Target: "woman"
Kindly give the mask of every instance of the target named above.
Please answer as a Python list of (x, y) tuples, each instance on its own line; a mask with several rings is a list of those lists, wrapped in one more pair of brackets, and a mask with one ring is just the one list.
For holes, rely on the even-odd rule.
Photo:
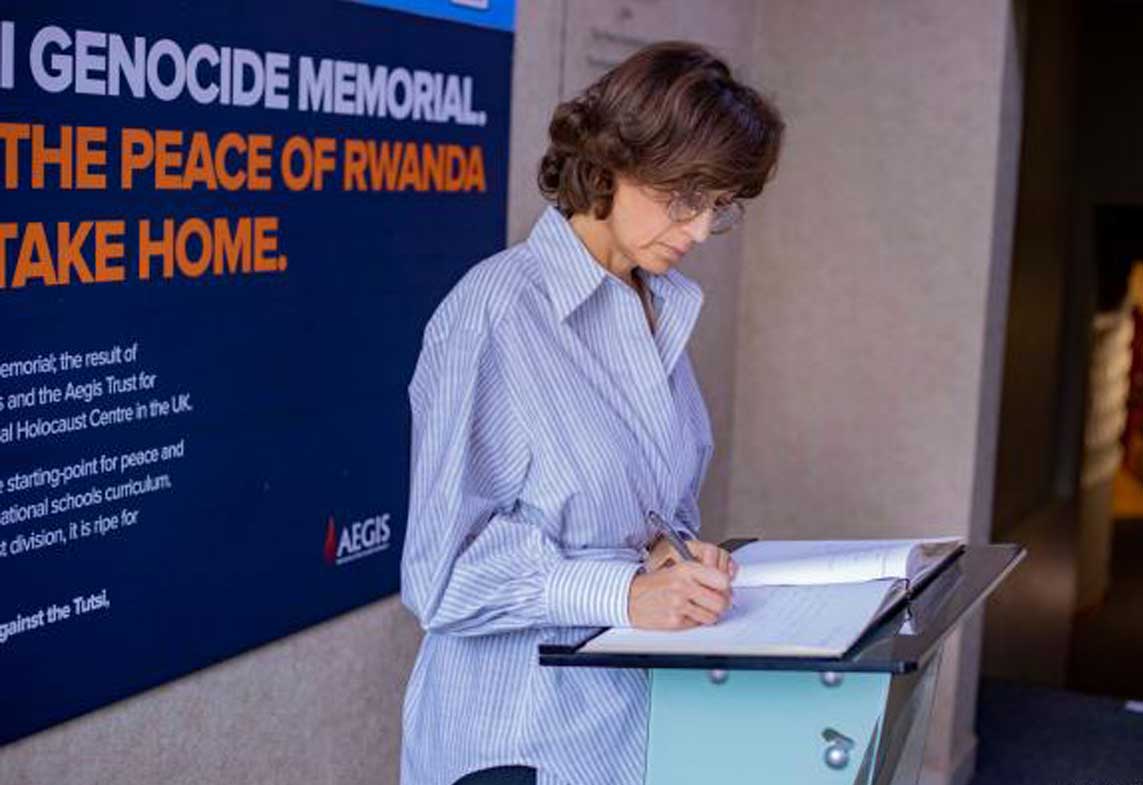
[[(541, 785), (642, 785), (648, 701), (647, 673), (638, 669), (540, 668), (536, 659), (539, 644), (578, 642), (600, 625), (679, 630), (716, 621), (729, 604), (733, 562), (726, 551), (699, 539), (698, 495), (713, 451), (708, 414), (685, 347), (703, 301), (701, 288), (674, 268), (693, 245), (736, 224), (743, 200), (760, 194), (776, 162), (783, 124), (776, 110), (751, 89), (735, 81), (724, 63), (696, 44), (669, 41), (642, 49), (556, 111), (550, 126), (551, 144), (539, 167), (539, 187), (551, 202), (524, 241), (478, 263), (450, 290), (429, 321), (409, 392), (412, 414), (411, 493), (402, 565), (402, 599), (426, 631), (405, 695), (402, 784), (537, 783)], [(685, 535), (696, 562), (683, 561), (644, 516), (652, 508)]]

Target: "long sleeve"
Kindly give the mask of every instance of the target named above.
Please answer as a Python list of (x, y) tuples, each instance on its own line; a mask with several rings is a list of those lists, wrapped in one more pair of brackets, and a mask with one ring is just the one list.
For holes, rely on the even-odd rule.
[(640, 565), (633, 551), (629, 560), (612, 550), (577, 552), (577, 558), (567, 558), (559, 544), (546, 534), (537, 517), (539, 511), (519, 501), (531, 458), (528, 435), (513, 406), (512, 392), (506, 385), (494, 334), (456, 328), (425, 342), (408, 389), (412, 418), (409, 513), (402, 562), (402, 602), (417, 616), (424, 630), (459, 635), (480, 635), (540, 626), (630, 626), (627, 608), (629, 585)]

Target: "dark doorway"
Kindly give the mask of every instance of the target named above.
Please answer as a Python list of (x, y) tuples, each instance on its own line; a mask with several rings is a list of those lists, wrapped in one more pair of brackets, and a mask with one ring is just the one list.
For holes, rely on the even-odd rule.
[(1138, 88), (1143, 65), (1143, 2), (1044, 0), (1026, 3), (1025, 92), (1020, 181), (1012, 265), (993, 520), (992, 540), (1021, 542), (1029, 548), (1029, 559), (988, 605), (982, 671), (986, 675), (1128, 698), (1143, 697), (1134, 670), (1143, 656), (1143, 508), (1138, 517), (1116, 516), (1122, 469), (1109, 465), (1094, 422), (1108, 414), (1099, 408), (1113, 395), (1092, 380), (1126, 333), (1119, 328), (1132, 320), (1127, 276), (1143, 254), (1143, 92)]

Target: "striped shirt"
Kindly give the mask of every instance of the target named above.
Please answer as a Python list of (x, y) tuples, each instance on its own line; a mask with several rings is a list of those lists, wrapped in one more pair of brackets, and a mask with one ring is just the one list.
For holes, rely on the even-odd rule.
[(559, 210), (548, 205), (525, 240), (473, 265), (444, 298), (425, 327), (422, 348), (408, 389), (412, 418), (409, 514), (401, 566), (401, 597), (426, 631), (403, 699), (402, 785), (449, 785), (468, 772), (500, 765), (536, 766), (538, 785), (643, 785), (650, 685), (644, 669), (539, 667), (538, 645), (579, 641), (602, 626), (631, 626), (627, 608), (629, 586), (655, 533), (643, 517), (650, 507), (697, 535), (701, 523), (697, 499), (713, 450), (708, 414), (685, 347), (704, 300), (700, 286), (676, 270), (644, 277), (656, 316), (653, 334), (638, 293), (594, 260)]

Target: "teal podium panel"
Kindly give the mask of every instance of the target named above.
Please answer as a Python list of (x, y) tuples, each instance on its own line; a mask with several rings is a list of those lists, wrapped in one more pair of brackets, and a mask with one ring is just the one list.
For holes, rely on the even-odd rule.
[[(950, 563), (914, 588), (899, 609), (873, 627), (840, 658), (826, 658), (636, 653), (610, 654), (579, 652), (586, 639), (573, 646), (540, 645), (540, 664), (555, 667), (640, 667), (650, 669), (651, 695), (645, 785), (689, 785), (704, 781), (732, 785), (914, 785), (919, 778), (944, 641), (966, 615), (980, 604), (1027, 553), (1020, 545), (969, 546)], [(732, 550), (749, 540), (731, 540), (722, 545)]]
[(875, 755), (879, 721), (886, 702), (891, 676), (886, 673), (833, 674), (828, 681), (816, 672), (748, 671), (703, 671), (684, 669), (657, 669), (653, 671), (648, 754), (647, 782), (657, 785), (690, 785), (704, 780), (729, 785), (759, 784), (758, 769), (763, 766), (769, 782), (811, 785), (850, 785), (864, 755)]

